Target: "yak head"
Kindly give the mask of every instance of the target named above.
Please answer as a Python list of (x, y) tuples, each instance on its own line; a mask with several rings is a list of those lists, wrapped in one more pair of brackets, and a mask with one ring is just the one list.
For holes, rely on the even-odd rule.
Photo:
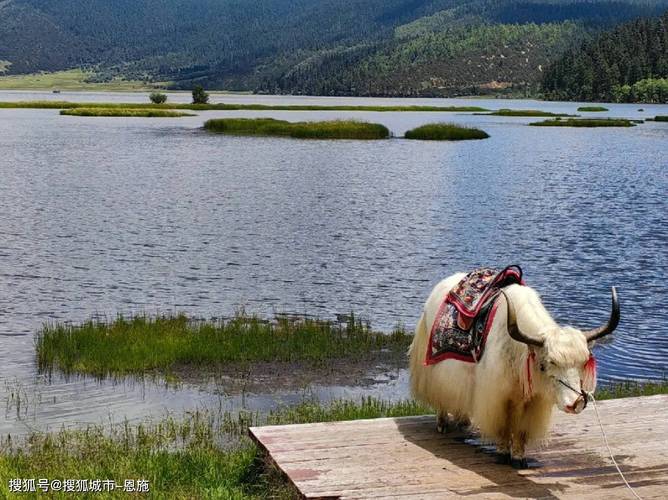
[(579, 414), (587, 405), (587, 393), (594, 391), (596, 383), (596, 364), (590, 348), (595, 340), (613, 332), (617, 326), (620, 316), (620, 309), (616, 289), (612, 287), (612, 309), (610, 317), (606, 324), (595, 329), (582, 331), (572, 327), (562, 327), (555, 324), (534, 335), (519, 329), (515, 308), (504, 292), (508, 306), (507, 323), (507, 332), (514, 340), (527, 344), (529, 348), (525, 366), (521, 368), (527, 386), (530, 394), (535, 389), (554, 401), (558, 408), (566, 413)]

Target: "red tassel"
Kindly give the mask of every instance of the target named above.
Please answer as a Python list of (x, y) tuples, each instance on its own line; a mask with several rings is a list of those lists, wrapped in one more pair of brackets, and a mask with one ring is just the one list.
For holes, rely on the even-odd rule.
[(535, 351), (530, 350), (527, 356), (526, 361), (526, 383), (524, 389), (524, 393), (525, 399), (531, 399), (533, 391), (532, 382), (532, 366), (534, 362), (535, 358)]
[(581, 383), (584, 390), (588, 392), (592, 392), (595, 390), (597, 381), (597, 365), (595, 357), (590, 353), (590, 357), (584, 365), (584, 377)]

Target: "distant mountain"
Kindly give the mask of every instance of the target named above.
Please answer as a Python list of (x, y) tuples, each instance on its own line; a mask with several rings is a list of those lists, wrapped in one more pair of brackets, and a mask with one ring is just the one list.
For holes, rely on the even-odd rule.
[(548, 67), (544, 75), (542, 86), (548, 98), (571, 100), (668, 102), (668, 10), (662, 17), (648, 19), (641, 19), (624, 24), (610, 31), (604, 33), (580, 47), (568, 51)]
[(94, 69), (98, 81), (120, 76), (135, 79), (173, 82), (173, 88), (188, 88), (198, 82), (208, 88), (318, 94), (403, 95), (453, 95), (504, 90), (520, 91), (536, 89), (544, 67), (566, 51), (600, 31), (632, 18), (654, 16), (668, 8), (667, 0), (254, 0), (0, 0), (0, 72), (25, 73), (82, 67)]

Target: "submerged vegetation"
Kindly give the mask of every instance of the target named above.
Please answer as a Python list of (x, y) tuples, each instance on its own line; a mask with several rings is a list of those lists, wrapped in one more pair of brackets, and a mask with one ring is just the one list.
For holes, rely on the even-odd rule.
[(486, 113), (486, 115), (498, 116), (515, 117), (561, 117), (576, 116), (572, 115), (560, 113), (554, 113), (546, 111), (538, 110), (521, 110), (505, 109), (501, 109), (490, 113)]
[(438, 140), (442, 141), (453, 140), (461, 140), (484, 139), (490, 137), (487, 133), (481, 130), (473, 128), (460, 126), (455, 124), (445, 123), (435, 123), (421, 126), (408, 131), (404, 134), (406, 139), (426, 140)]
[(573, 127), (631, 127), (636, 125), (633, 121), (626, 119), (604, 118), (598, 119), (567, 119), (565, 120), (557, 119), (531, 123), (528, 125), (537, 126)]
[(475, 106), (449, 106), (445, 107), (433, 106), (375, 106), (361, 105), (357, 106), (347, 105), (275, 105), (253, 104), (199, 103), (172, 103), (168, 104), (150, 103), (116, 103), (53, 101), (15, 101), (13, 102), (0, 102), (0, 109), (5, 108), (63, 109), (82, 108), (99, 108), (152, 109), (180, 109), (206, 111), (213, 110), (231, 111), (235, 110), (268, 111), (276, 110), (281, 111), (364, 111), (387, 112), (483, 112), (488, 110), (484, 108)]
[(61, 115), (75, 116), (98, 117), (175, 117), (196, 116), (188, 113), (159, 109), (137, 109), (115, 108), (75, 108), (73, 109), (65, 109), (60, 111)]
[(204, 127), (211, 132), (236, 135), (276, 136), (307, 139), (384, 139), (389, 137), (390, 133), (386, 126), (379, 124), (347, 120), (342, 120), (315, 122), (291, 122), (267, 118), (230, 118), (228, 119), (213, 119), (205, 122)]
[(605, 107), (601, 106), (580, 106), (582, 107), (578, 107), (577, 111), (582, 112), (604, 112), (609, 111), (609, 109)]
[(174, 316), (119, 318), (111, 322), (88, 321), (80, 325), (58, 324), (45, 326), (39, 333), (36, 346), (38, 363), (41, 370), (48, 371), (57, 368), (66, 373), (90, 374), (100, 377), (152, 372), (169, 373), (176, 368), (186, 366), (196, 367), (259, 362), (296, 362), (321, 363), (328, 360), (342, 358), (348, 360), (363, 359), (381, 348), (403, 356), (412, 337), (399, 327), (390, 335), (372, 331), (369, 325), (351, 315), (344, 324), (306, 318), (278, 317), (272, 322), (253, 317), (239, 315), (229, 320), (211, 321), (193, 321), (182, 315)]

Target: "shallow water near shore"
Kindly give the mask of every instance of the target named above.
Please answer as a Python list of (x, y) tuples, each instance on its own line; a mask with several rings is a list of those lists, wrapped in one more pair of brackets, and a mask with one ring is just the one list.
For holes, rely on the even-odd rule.
[[(324, 399), (371, 395), (397, 400), (408, 396), (406, 371), (398, 368), (370, 383), (329, 386), (321, 384), (228, 394), (217, 384), (186, 384), (176, 389), (152, 382), (51, 378), (36, 372), (33, 337), (44, 322), (85, 320), (92, 315), (175, 312), (206, 318), (232, 315), (240, 307), (263, 316), (285, 311), (330, 318), (352, 310), (368, 318), (376, 329), (388, 331), (399, 322), (411, 329), (432, 286), (446, 275), (484, 265), (521, 264), (527, 282), (541, 293), (546, 305), (559, 321), (589, 328), (604, 321), (609, 311), (609, 286), (618, 285), (623, 317), (617, 333), (596, 347), (602, 381), (665, 378), (668, 359), (668, 123), (648, 122), (629, 129), (547, 129), (525, 126), (536, 119), (449, 113), (353, 112), (209, 111), (178, 119), (59, 117), (58, 110), (0, 109), (0, 401), (6, 409), (0, 434), (100, 421), (134, 419), (202, 406), (266, 409), (313, 395)], [(338, 142), (216, 136), (200, 130), (206, 118), (267, 116), (291, 121), (353, 118), (385, 124), (397, 136), (426, 122), (445, 121), (481, 128), (491, 135), (488, 140), (454, 143), (428, 143), (400, 140)], [(488, 108), (538, 109), (575, 114), (578, 103), (465, 99), (374, 99), (212, 95), (213, 102), (257, 102), (267, 104), (476, 105)], [(73, 100), (91, 102), (147, 102), (146, 94), (0, 92), (0, 100)], [(668, 105), (605, 105), (610, 111), (594, 115), (639, 119), (668, 114)], [(188, 102), (189, 94), (169, 95), (172, 102)], [(26, 394), (18, 410), (13, 394)]]

